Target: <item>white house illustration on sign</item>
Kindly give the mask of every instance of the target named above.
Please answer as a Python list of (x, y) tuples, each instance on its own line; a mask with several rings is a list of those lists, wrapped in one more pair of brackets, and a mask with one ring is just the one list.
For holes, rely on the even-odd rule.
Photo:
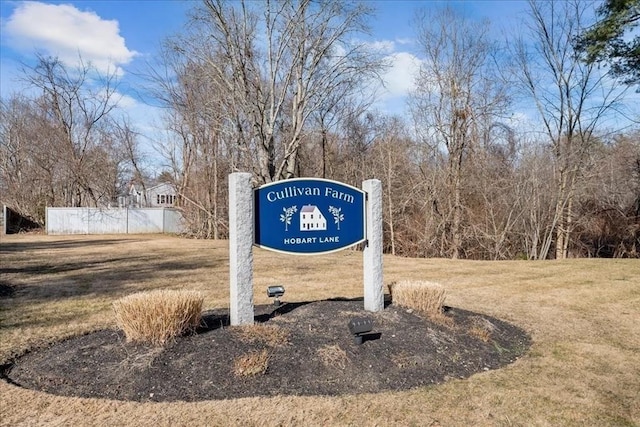
[(300, 231), (319, 231), (326, 230), (327, 226), (326, 219), (320, 211), (317, 206), (313, 205), (306, 205), (301, 208), (300, 214)]

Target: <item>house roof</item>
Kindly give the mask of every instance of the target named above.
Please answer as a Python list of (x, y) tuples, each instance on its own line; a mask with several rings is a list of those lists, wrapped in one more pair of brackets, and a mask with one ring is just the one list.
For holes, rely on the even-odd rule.
[(151, 187), (147, 188), (147, 192), (156, 190), (164, 187), (173, 190), (175, 190), (175, 188), (173, 184), (165, 182), (166, 183), (161, 183)]
[(128, 193), (124, 193), (130, 195), (134, 194), (141, 195), (142, 193), (142, 187), (134, 183), (131, 183), (128, 188)]
[(317, 206), (313, 205), (305, 205), (301, 210), (301, 212), (313, 212), (318, 209)]

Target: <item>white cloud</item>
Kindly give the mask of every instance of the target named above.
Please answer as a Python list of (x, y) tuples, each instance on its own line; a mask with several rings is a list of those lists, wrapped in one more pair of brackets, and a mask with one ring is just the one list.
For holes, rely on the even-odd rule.
[(408, 38), (397, 38), (396, 37), (395, 42), (402, 45), (407, 45), (415, 43), (414, 39)]
[(372, 49), (378, 52), (383, 53), (390, 53), (394, 52), (395, 48), (395, 43), (392, 41), (386, 40), (382, 40), (384, 41), (376, 41), (367, 43), (368, 46)]
[(128, 95), (124, 94), (118, 94), (118, 106), (126, 110), (129, 109), (133, 109), (139, 107), (140, 103), (134, 98)]
[(383, 95), (384, 98), (388, 98), (403, 97), (409, 94), (415, 87), (415, 78), (418, 72), (421, 62), (419, 58), (412, 54), (407, 52), (397, 52), (387, 56), (387, 60), (391, 62), (391, 67), (387, 71), (383, 77), (387, 91)]
[(397, 51), (399, 45), (404, 45), (411, 42), (408, 40), (378, 40), (371, 42), (367, 42), (368, 47), (378, 52), (388, 64), (388, 68), (384, 72), (381, 77), (384, 85), (377, 85), (371, 89), (376, 100), (375, 106), (388, 113), (395, 114), (402, 113), (405, 107), (406, 98), (415, 87), (415, 78), (417, 75), (422, 61), (415, 55), (407, 51)]
[(67, 65), (76, 65), (80, 55), (85, 63), (90, 61), (99, 71), (123, 73), (119, 66), (129, 63), (137, 53), (128, 49), (125, 44), (125, 40), (119, 33), (119, 23), (114, 20), (104, 20), (94, 12), (82, 11), (71, 5), (56, 5), (37, 2), (26, 2), (17, 6), (13, 13), (5, 22), (3, 30), (7, 37), (5, 43), (12, 48), (25, 53), (31, 53), (35, 50), (57, 57)]

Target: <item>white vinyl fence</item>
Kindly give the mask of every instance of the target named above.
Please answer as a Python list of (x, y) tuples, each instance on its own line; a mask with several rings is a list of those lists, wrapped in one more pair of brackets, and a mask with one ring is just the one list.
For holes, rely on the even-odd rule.
[(184, 222), (180, 210), (169, 208), (57, 208), (51, 207), (46, 209), (46, 226), (47, 234), (57, 235), (76, 234), (129, 234), (152, 233), (180, 233), (184, 231)]

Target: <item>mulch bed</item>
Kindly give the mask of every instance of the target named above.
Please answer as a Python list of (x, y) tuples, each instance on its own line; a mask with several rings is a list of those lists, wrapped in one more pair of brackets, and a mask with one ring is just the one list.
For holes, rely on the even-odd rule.
[[(228, 327), (228, 310), (215, 310), (204, 313), (205, 325), (194, 334), (180, 338), (165, 347), (159, 348), (127, 342), (121, 331), (105, 330), (69, 339), (26, 354), (4, 368), (2, 376), (13, 384), (58, 395), (141, 401), (193, 401), (281, 395), (339, 395), (401, 390), (440, 383), (453, 378), (466, 378), (478, 372), (499, 368), (514, 361), (526, 352), (531, 343), (530, 337), (520, 328), (494, 318), (454, 308), (447, 308), (445, 315), (449, 321), (431, 321), (392, 303), (379, 313), (364, 312), (362, 300), (329, 300), (305, 303), (283, 304), (277, 309), (272, 306), (255, 306), (256, 321), (288, 331), (287, 343), (277, 345), (244, 339), (236, 327)], [(241, 357), (265, 349), (270, 353), (266, 373), (240, 377), (234, 373), (234, 363)], [(347, 326), (355, 316), (373, 319), (374, 327), (360, 346), (356, 343)]]

